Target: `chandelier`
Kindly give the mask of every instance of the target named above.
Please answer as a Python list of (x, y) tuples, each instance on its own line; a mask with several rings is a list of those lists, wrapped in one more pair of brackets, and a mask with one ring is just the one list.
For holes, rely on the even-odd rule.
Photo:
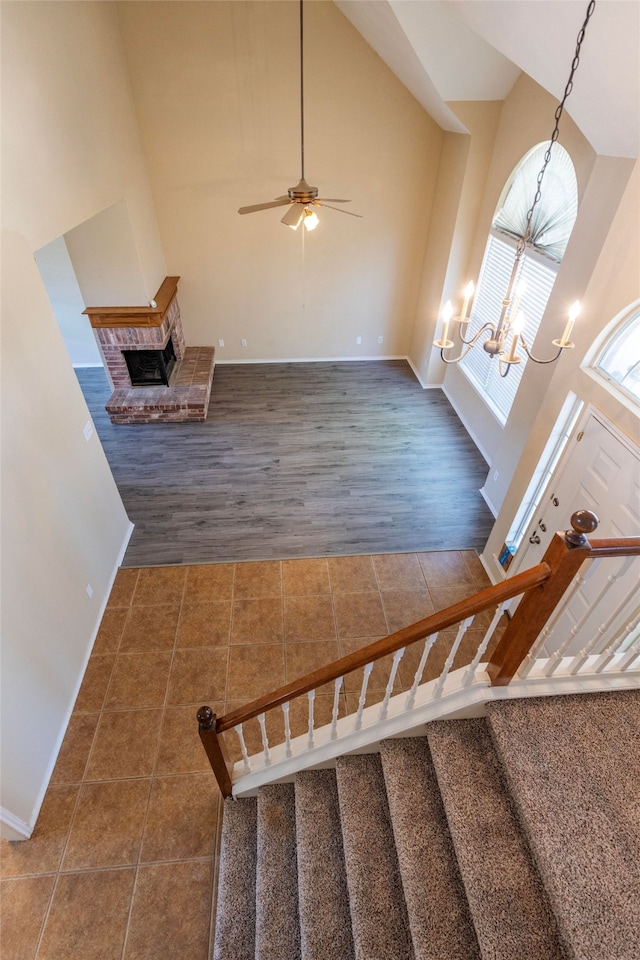
[[(442, 312), (443, 324), (440, 337), (432, 345), (440, 350), (441, 359), (448, 364), (459, 362), (480, 342), (491, 359), (498, 356), (500, 376), (506, 377), (513, 365), (521, 363), (523, 359), (517, 352), (520, 344), (529, 359), (536, 363), (546, 364), (555, 362), (565, 349), (572, 349), (575, 345), (570, 339), (575, 321), (580, 311), (578, 300), (571, 306), (562, 337), (551, 342), (557, 349), (555, 355), (547, 359), (541, 359), (533, 355), (523, 333), (525, 318), (519, 307), (523, 291), (523, 284), (517, 282), (520, 268), (528, 246), (532, 245), (532, 222), (534, 211), (542, 196), (542, 182), (551, 157), (552, 148), (559, 136), (559, 126), (565, 103), (573, 88), (573, 78), (579, 64), (580, 52), (587, 25), (595, 9), (596, 0), (590, 0), (585, 18), (577, 37), (576, 48), (563, 97), (555, 110), (555, 125), (545, 154), (542, 167), (538, 174), (533, 202), (527, 213), (524, 232), (517, 242), (513, 266), (498, 323), (487, 322), (468, 340), (464, 334), (471, 319), (469, 307), (474, 293), (474, 283), (468, 283), (463, 292), (464, 298), (461, 313), (455, 316), (451, 301), (447, 301)], [(445, 352), (455, 346), (454, 339), (448, 339), (451, 324), (457, 324), (457, 338), (460, 344), (460, 354), (456, 357), (446, 356)]]

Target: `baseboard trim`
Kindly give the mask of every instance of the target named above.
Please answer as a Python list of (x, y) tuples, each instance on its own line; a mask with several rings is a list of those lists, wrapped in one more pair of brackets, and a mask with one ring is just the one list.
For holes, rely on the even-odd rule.
[[(491, 465), (491, 459), (463, 414), (447, 389), (446, 385), (442, 385), (442, 390), (471, 438), (489, 467)], [(492, 510), (493, 513), (493, 508), (488, 504)]]
[(410, 362), (406, 356), (398, 355), (376, 355), (354, 356), (310, 357), (298, 357), (263, 359), (218, 359), (217, 351), (220, 349), (216, 347), (216, 365), (265, 364), (308, 363), (322, 363), (374, 361), (391, 361), (404, 360)]
[(27, 840), (31, 837), (34, 827), (28, 824), (3, 807), (0, 807), (0, 835), (4, 840), (11, 841), (20, 841)]
[(499, 511), (492, 502), (488, 495), (484, 486), (478, 490), (486, 503), (495, 519), (498, 515)]

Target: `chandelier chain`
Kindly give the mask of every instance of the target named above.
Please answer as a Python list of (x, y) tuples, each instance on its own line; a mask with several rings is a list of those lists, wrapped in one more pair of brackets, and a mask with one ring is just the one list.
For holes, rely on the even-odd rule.
[(564, 110), (564, 106), (573, 89), (573, 79), (580, 61), (580, 53), (587, 25), (595, 9), (596, 0), (590, 0), (585, 19), (577, 35), (575, 54), (571, 66), (571, 70), (565, 88), (563, 97), (555, 111), (555, 124), (548, 147), (545, 152), (543, 165), (537, 177), (537, 187), (533, 202), (527, 214), (526, 225), (523, 237), (518, 242), (516, 253), (516, 260), (521, 260), (527, 244), (531, 238), (531, 227), (533, 215), (536, 206), (541, 198), (541, 191), (542, 183), (546, 170), (551, 158), (551, 152), (553, 145), (559, 138), (559, 124)]

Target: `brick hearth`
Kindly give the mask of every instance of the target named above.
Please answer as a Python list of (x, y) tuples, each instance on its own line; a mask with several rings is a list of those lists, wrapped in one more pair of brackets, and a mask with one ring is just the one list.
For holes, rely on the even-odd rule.
[[(201, 421), (206, 419), (211, 390), (215, 361), (215, 352), (213, 347), (186, 347), (183, 333), (177, 294), (178, 277), (167, 277), (158, 291), (151, 307), (90, 307), (84, 311), (89, 317), (114, 390), (106, 406), (112, 422), (118, 424), (165, 422)], [(123, 351), (150, 350), (164, 350), (170, 338), (177, 359), (167, 386), (156, 385), (132, 386)]]

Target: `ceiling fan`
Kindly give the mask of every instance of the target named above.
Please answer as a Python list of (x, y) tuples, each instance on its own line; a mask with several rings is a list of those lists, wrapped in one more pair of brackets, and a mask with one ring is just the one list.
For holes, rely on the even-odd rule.
[(314, 207), (327, 207), (349, 215), (361, 218), (362, 216), (330, 205), (336, 203), (349, 203), (350, 200), (318, 197), (318, 188), (307, 184), (304, 175), (304, 73), (303, 69), (304, 41), (303, 0), (300, 0), (300, 90), (301, 112), (301, 177), (297, 185), (288, 189), (287, 194), (268, 202), (242, 207), (238, 210), (238, 214), (246, 214), (281, 206), (288, 206), (287, 210), (280, 221), (295, 230), (302, 222), (307, 230), (314, 230), (319, 221)]

